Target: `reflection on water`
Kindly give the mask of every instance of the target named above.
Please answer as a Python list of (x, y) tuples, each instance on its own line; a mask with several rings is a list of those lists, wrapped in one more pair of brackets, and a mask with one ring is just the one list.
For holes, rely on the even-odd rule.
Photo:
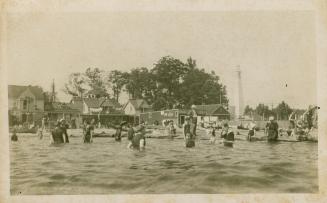
[(271, 144), (264, 142), (255, 142), (237, 141), (233, 148), (224, 147), (220, 144), (210, 145), (207, 140), (197, 140), (195, 148), (185, 148), (182, 139), (169, 140), (165, 139), (147, 139), (147, 148), (143, 152), (126, 149), (127, 143), (126, 138), (120, 143), (115, 142), (113, 138), (95, 138), (93, 144), (83, 144), (81, 137), (72, 137), (69, 144), (56, 146), (49, 146), (49, 136), (45, 136), (43, 140), (39, 140), (35, 135), (19, 135), (19, 141), (11, 143), (11, 195), (26, 194), (90, 194), (155, 193), (252, 193), (275, 192), (290, 193), (297, 192), (313, 193), (318, 191), (317, 162), (317, 143), (299, 143), (284, 142)]

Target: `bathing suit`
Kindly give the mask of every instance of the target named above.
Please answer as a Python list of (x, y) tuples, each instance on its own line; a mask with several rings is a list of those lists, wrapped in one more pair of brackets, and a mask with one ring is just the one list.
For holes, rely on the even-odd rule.
[(63, 132), (61, 128), (60, 127), (56, 127), (52, 132), (52, 136), (54, 143), (58, 144), (60, 143), (64, 143), (63, 134)]
[(90, 143), (91, 139), (91, 131), (95, 129), (94, 128), (93, 125), (87, 125), (85, 128), (84, 143)]

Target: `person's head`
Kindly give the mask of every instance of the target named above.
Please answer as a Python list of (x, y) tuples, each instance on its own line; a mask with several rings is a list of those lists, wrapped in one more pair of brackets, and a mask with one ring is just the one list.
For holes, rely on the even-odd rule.
[(91, 124), (94, 124), (95, 123), (95, 119), (94, 118), (91, 120)]
[(196, 109), (196, 107), (193, 103), (193, 105), (191, 105), (191, 109), (194, 109), (192, 110)]
[(229, 126), (227, 122), (226, 121), (223, 125), (224, 128), (228, 128)]
[(269, 119), (270, 122), (273, 122), (274, 121), (274, 117), (272, 116), (270, 116)]
[(65, 124), (66, 122), (64, 118), (63, 117), (60, 121), (61, 124)]

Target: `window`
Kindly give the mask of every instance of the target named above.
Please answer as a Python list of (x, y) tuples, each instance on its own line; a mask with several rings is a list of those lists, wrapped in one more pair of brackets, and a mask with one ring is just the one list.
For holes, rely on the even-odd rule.
[(27, 108), (27, 100), (23, 100), (23, 109), (26, 110)]

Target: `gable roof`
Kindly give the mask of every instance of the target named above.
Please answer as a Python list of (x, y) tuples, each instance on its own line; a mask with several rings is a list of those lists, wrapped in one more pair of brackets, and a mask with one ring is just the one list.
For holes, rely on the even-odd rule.
[(36, 99), (41, 100), (45, 99), (44, 98), (43, 91), (41, 87), (37, 86), (24, 86), (12, 85), (8, 85), (8, 98), (18, 98), (22, 93), (28, 89), (33, 93), (36, 98)]
[(125, 109), (128, 103), (132, 103), (130, 104), (133, 105), (135, 109), (142, 109), (140, 108), (149, 109), (153, 108), (144, 100), (142, 99), (130, 99), (124, 106), (123, 108)]
[(96, 98), (84, 98), (84, 101), (87, 106), (91, 108), (99, 108), (101, 107), (101, 103), (99, 102), (103, 102)]
[(221, 104), (211, 104), (209, 105), (195, 105), (196, 107), (196, 112), (200, 115), (229, 115), (228, 109), (227, 111)]

